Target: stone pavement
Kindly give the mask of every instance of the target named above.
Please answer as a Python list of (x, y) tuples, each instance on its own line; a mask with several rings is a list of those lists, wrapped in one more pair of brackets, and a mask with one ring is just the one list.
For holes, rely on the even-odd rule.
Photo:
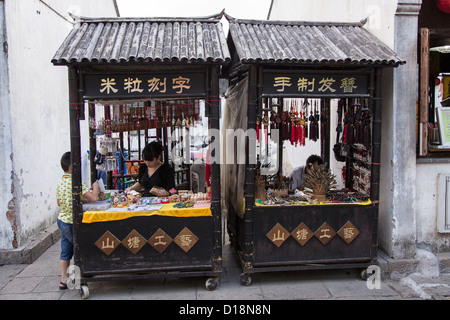
[[(418, 273), (414, 273), (407, 276), (399, 276), (395, 279), (381, 279), (381, 289), (369, 290), (366, 282), (359, 277), (360, 270), (349, 269), (267, 273), (260, 273), (252, 276), (252, 285), (243, 287), (239, 282), (240, 268), (234, 252), (227, 241), (223, 248), (223, 274), (220, 279), (220, 286), (214, 291), (206, 291), (205, 286), (205, 278), (177, 278), (89, 282), (90, 300), (226, 300), (295, 300), (299, 299), (318, 300), (346, 300), (350, 299), (367, 300), (450, 300), (450, 274), (441, 273), (439, 277), (425, 277)], [(78, 290), (68, 290), (62, 291), (58, 290), (59, 276), (59, 260), (60, 242), (58, 241), (49, 248), (36, 260), (31, 264), (0, 265), (0, 300), (82, 300)]]

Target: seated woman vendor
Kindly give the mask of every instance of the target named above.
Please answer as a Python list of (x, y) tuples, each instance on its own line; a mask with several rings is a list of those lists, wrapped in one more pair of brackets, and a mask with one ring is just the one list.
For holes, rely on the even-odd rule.
[(142, 154), (144, 164), (140, 164), (138, 175), (138, 182), (125, 190), (126, 193), (132, 190), (139, 191), (145, 190), (144, 191), (143, 197), (151, 197), (150, 190), (154, 187), (161, 187), (168, 191), (175, 186), (173, 169), (170, 165), (166, 164), (161, 161), (161, 155), (163, 150), (162, 143), (155, 141), (153, 141), (144, 148)]

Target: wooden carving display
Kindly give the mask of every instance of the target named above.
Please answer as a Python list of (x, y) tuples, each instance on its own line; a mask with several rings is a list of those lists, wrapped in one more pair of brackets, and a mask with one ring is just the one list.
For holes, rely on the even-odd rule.
[(313, 199), (316, 199), (320, 201), (325, 201), (326, 192), (337, 186), (336, 180), (336, 176), (332, 174), (330, 170), (326, 169), (326, 163), (321, 165), (313, 165), (311, 162), (308, 166), (308, 170), (305, 174), (305, 182), (304, 186), (313, 190)]

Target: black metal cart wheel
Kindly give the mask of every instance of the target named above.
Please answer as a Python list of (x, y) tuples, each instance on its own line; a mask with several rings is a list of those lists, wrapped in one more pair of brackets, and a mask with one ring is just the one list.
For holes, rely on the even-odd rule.
[(90, 295), (90, 292), (88, 287), (87, 284), (84, 284), (80, 286), (79, 292), (82, 299), (88, 299)]
[(252, 283), (252, 279), (250, 274), (244, 273), (243, 272), (240, 276), (240, 281), (241, 285), (248, 286)]
[(213, 278), (208, 278), (205, 283), (205, 286), (208, 291), (214, 291), (219, 285), (219, 278), (217, 277), (211, 277)]
[(360, 276), (363, 281), (367, 281), (370, 275), (369, 273), (368, 275), (367, 269), (362, 269), (360, 275)]

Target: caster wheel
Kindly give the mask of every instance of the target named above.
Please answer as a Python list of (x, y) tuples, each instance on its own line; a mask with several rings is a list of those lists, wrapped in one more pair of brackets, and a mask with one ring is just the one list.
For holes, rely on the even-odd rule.
[(219, 278), (215, 277), (217, 278), (208, 278), (205, 283), (205, 286), (208, 291), (212, 291), (216, 289), (219, 285)]
[(79, 290), (80, 294), (80, 295), (82, 299), (88, 299), (90, 294), (88, 286), (85, 283), (83, 286), (82, 284)]
[(248, 286), (251, 284), (252, 280), (251, 275), (244, 273), (243, 272), (240, 276), (240, 281), (241, 285)]
[(370, 275), (368, 274), (367, 269), (363, 269), (360, 274), (361, 279), (365, 281), (367, 281)]

